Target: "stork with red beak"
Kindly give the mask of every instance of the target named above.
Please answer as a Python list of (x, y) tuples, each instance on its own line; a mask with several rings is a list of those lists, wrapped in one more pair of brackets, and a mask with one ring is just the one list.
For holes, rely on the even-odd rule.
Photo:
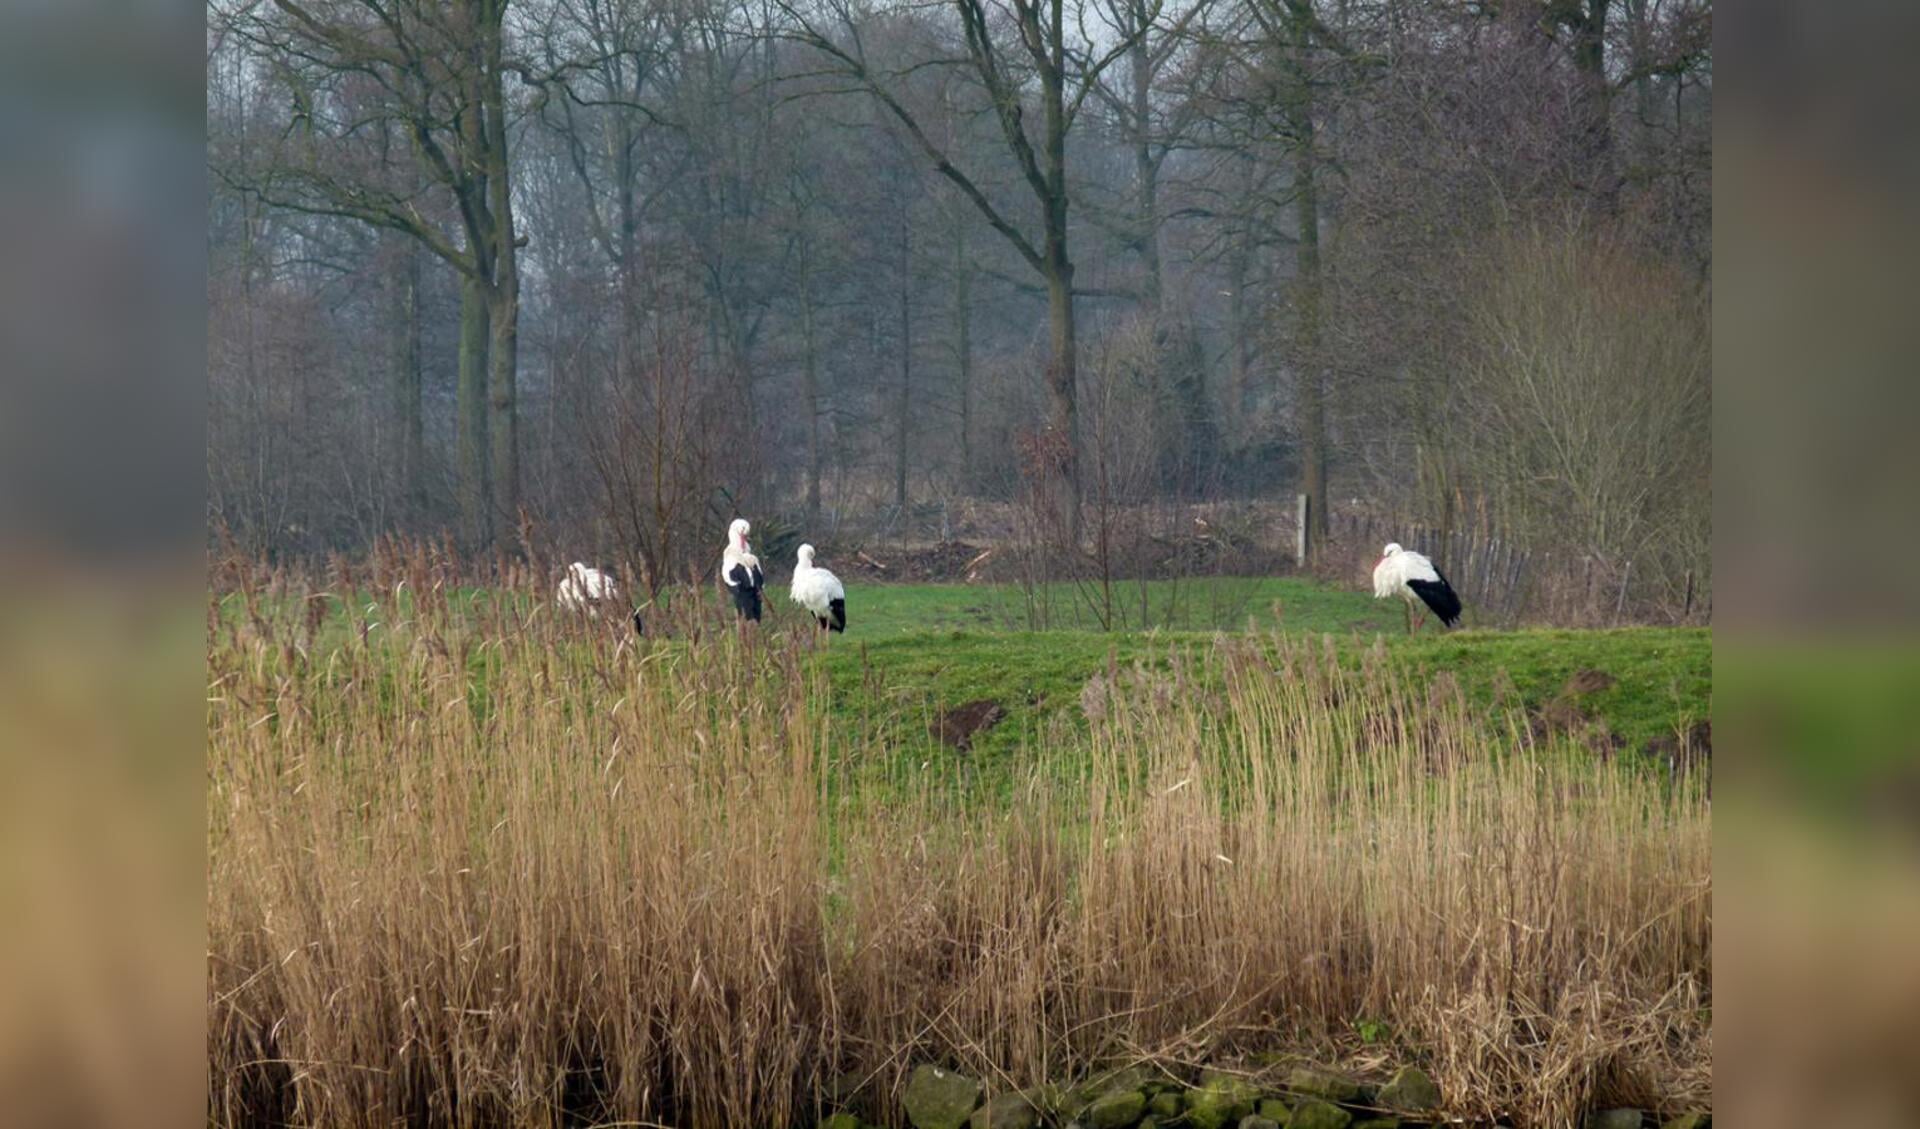
[(723, 553), (721, 576), (729, 591), (740, 620), (759, 622), (762, 612), (761, 592), (764, 586), (764, 575), (757, 557), (750, 551), (748, 537), (751, 527), (746, 519), (738, 518), (731, 523), (728, 532), (728, 543)]

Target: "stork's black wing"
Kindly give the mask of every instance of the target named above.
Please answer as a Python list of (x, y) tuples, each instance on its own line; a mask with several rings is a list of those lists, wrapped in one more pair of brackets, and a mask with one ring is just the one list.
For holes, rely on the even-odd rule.
[(1435, 567), (1435, 580), (1408, 580), (1408, 587), (1449, 627), (1457, 626), (1462, 612), (1462, 602), (1442, 573)]
[(730, 590), (737, 613), (748, 620), (759, 621), (762, 615), (761, 589), (764, 583), (764, 574), (758, 567), (750, 568), (743, 564), (735, 564), (728, 570), (727, 577), (731, 585)]
[(842, 598), (830, 600), (830, 630), (844, 633), (846, 625), (845, 600)]

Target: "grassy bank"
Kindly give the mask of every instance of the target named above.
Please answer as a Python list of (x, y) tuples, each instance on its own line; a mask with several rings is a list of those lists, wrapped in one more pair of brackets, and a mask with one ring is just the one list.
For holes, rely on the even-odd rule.
[[(1512, 713), (1488, 708), (1503, 684), (1546, 686), (1591, 656), (1614, 671), (1623, 719), (1676, 678), (1684, 698), (1704, 636), (1460, 636), (1384, 646), (1264, 633), (1166, 638), (932, 633), (813, 653), (775, 631), (746, 648), (727, 630), (645, 645), (612, 628), (527, 615), (513, 598), (476, 608), (422, 589), (409, 601), (258, 593), (209, 614), (209, 1079), (216, 1122), (804, 1125), (832, 1107), (897, 1118), (899, 1085), (916, 1061), (948, 1062), (1002, 1089), (1064, 1079), (1121, 1058), (1179, 1070), (1261, 1052), (1299, 1052), (1361, 1070), (1383, 1050), (1430, 1066), (1456, 1116), (1558, 1126), (1592, 1105), (1695, 1106), (1708, 1094), (1711, 918), (1707, 807), (1697, 786), (1516, 739)], [(871, 803), (862, 766), (910, 763), (905, 734), (916, 700), (1026, 691), (1036, 698), (990, 750), (1009, 787), (955, 792), (895, 771), (886, 803)], [(1475, 647), (1518, 668), (1478, 677), (1446, 647)]]
[[(1627, 628), (1599, 631), (1437, 629), (1408, 637), (1398, 605), (1305, 578), (1226, 578), (1119, 584), (1139, 601), (1125, 622), (1156, 624), (1149, 630), (1082, 630), (1069, 625), (1099, 623), (1085, 608), (1096, 593), (1080, 585), (861, 585), (855, 590), (851, 630), (814, 658), (828, 673), (833, 717), (843, 725), (874, 727), (899, 756), (922, 760), (938, 746), (929, 729), (940, 711), (984, 699), (1006, 711), (1003, 722), (973, 739), (971, 753), (981, 765), (1004, 761), (1060, 724), (1084, 726), (1078, 696), (1096, 673), (1143, 663), (1162, 668), (1174, 657), (1204, 653), (1220, 632), (1333, 646), (1348, 665), (1380, 647), (1407, 676), (1424, 683), (1443, 674), (1459, 683), (1472, 705), (1492, 715), (1538, 712), (1580, 671), (1600, 671), (1616, 681), (1579, 703), (1624, 751), (1635, 752), (1710, 716), (1713, 638), (1705, 628)], [(417, 585), (393, 592), (319, 593), (310, 601), (275, 592), (256, 601), (271, 616), (298, 623), (304, 646), (324, 652), (422, 615), (441, 618), (454, 637), (540, 628), (557, 645), (573, 647), (625, 629), (612, 614), (597, 632), (556, 614), (542, 592), (451, 587), (420, 604)], [(653, 635), (647, 648), (670, 653), (727, 630), (731, 614), (704, 588), (644, 609)], [(808, 634), (807, 622), (779, 590), (771, 593), (763, 635)], [(243, 597), (232, 593), (216, 600), (219, 622), (236, 622)], [(486, 662), (486, 649), (472, 649), (475, 664)]]
[[(892, 722), (894, 742), (913, 755), (938, 711), (981, 699), (995, 702), (1008, 712), (1004, 722), (975, 739), (973, 753), (984, 762), (1011, 756), (1061, 723), (1079, 724), (1083, 687), (1096, 673), (1141, 664), (1164, 668), (1171, 655), (1199, 656), (1215, 644), (1213, 633), (948, 632), (910, 633), (869, 642), (857, 636), (836, 641), (823, 660), (831, 678), (834, 709), (844, 720)], [(1631, 752), (1710, 716), (1713, 644), (1706, 629), (1629, 628), (1610, 631), (1461, 632), (1420, 636), (1258, 633), (1253, 636), (1276, 648), (1287, 639), (1329, 648), (1349, 667), (1377, 649), (1399, 671), (1423, 686), (1443, 674), (1457, 682), (1472, 705), (1490, 716), (1543, 709), (1582, 670), (1602, 671), (1615, 680), (1611, 686), (1582, 697), (1581, 705)]]

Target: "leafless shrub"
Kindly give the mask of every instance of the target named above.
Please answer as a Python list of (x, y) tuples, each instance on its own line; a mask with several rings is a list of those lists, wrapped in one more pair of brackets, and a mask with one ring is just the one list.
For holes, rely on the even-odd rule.
[(577, 402), (580, 431), (597, 489), (597, 509), (619, 548), (636, 560), (639, 579), (652, 594), (683, 577), (710, 556), (720, 522), (710, 506), (717, 483), (741, 482), (753, 460), (729, 386), (703, 357), (689, 328), (671, 324), (634, 329), (618, 351), (598, 392)]
[(1678, 611), (1691, 584), (1698, 600), (1709, 581), (1711, 353), (1707, 314), (1690, 281), (1617, 243), (1577, 229), (1532, 228), (1510, 234), (1497, 243), (1475, 283), (1455, 423), (1470, 440), (1456, 448), (1463, 478), (1489, 497), (1501, 522), (1526, 543), (1589, 556), (1603, 577), (1599, 597), (1623, 606), (1630, 587)]

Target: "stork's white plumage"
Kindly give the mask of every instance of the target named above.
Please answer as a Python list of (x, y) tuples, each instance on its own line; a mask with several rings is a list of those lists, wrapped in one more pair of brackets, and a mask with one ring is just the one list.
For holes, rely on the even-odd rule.
[(618, 588), (612, 577), (600, 570), (576, 561), (569, 566), (567, 575), (556, 588), (556, 602), (560, 607), (573, 612), (584, 612), (597, 618), (599, 604), (614, 599), (618, 594)]
[(814, 566), (815, 550), (810, 544), (803, 544), (799, 548), (790, 594), (793, 601), (804, 607), (813, 615), (821, 629), (844, 633), (846, 624), (845, 590), (839, 579), (831, 571)]
[(1426, 555), (1403, 549), (1397, 542), (1385, 545), (1382, 557), (1373, 570), (1373, 584), (1376, 598), (1383, 599), (1399, 596), (1405, 601), (1409, 612), (1409, 633), (1417, 629), (1411, 616), (1415, 600), (1423, 603), (1448, 627), (1458, 626), (1462, 608), (1459, 598), (1445, 578)]
[(751, 527), (746, 519), (738, 518), (729, 525), (728, 543), (722, 555), (721, 577), (728, 588), (739, 616), (747, 620), (760, 621), (762, 612), (761, 591), (764, 586), (764, 574), (756, 556), (750, 552), (748, 537)]

